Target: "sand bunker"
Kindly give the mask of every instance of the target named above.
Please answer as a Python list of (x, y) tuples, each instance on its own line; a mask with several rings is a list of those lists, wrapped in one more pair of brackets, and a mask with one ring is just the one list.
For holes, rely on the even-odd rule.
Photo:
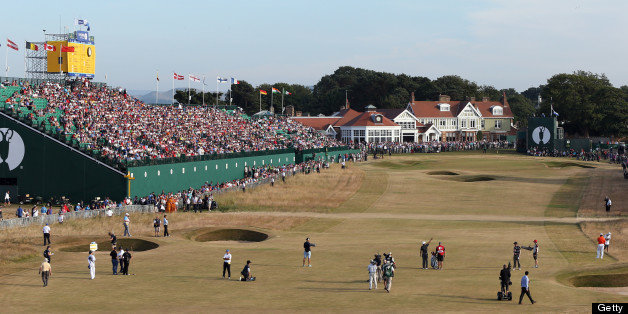
[(243, 229), (215, 229), (210, 231), (197, 233), (199, 234), (193, 239), (198, 242), (219, 241), (232, 241), (255, 242), (260, 242), (265, 240), (269, 237), (268, 234), (256, 231)]

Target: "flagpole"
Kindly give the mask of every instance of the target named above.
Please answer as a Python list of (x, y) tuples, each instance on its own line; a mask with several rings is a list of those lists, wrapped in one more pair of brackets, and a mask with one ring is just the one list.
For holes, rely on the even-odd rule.
[(174, 103), (174, 98), (175, 94), (174, 85), (175, 81), (174, 76), (174, 72), (173, 70), (172, 83), (172, 95), (171, 104), (173, 107)]
[(259, 98), (260, 98), (259, 102), (259, 106), (260, 110), (259, 110), (261, 113), (262, 107), (261, 97), (262, 95), (260, 90), (259, 94)]
[(188, 74), (188, 107), (190, 104), (191, 99), (190, 92), (190, 74)]
[(282, 103), (281, 108), (282, 108), (281, 112), (283, 115), (284, 101), (285, 88), (282, 88), (282, 100), (281, 105)]
[(273, 104), (274, 92), (274, 87), (271, 86), (271, 107), (269, 109), (273, 108)]
[(159, 82), (158, 73), (158, 69), (157, 71), (157, 75), (156, 90), (156, 100), (155, 104), (158, 104), (159, 87)]
[(219, 78), (217, 75), (216, 86), (216, 99), (215, 106), (219, 105), (218, 104), (218, 83), (219, 85), (218, 78)]
[(205, 78), (206, 77), (203, 77), (202, 86), (202, 103), (203, 107), (205, 105), (204, 98), (205, 88), (204, 90), (205, 82), (204, 84)]
[(6, 45), (5, 49), (6, 47), (5, 62), (5, 77), (9, 76), (8, 75), (8, 41)]

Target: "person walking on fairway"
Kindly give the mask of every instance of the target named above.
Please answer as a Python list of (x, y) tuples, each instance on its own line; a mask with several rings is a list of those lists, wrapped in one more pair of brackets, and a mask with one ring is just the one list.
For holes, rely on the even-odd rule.
[(427, 242), (423, 241), (420, 250), (421, 255), (422, 259), (422, 269), (428, 269), (429, 264), (428, 259), (429, 244), (431, 243), (432, 239), (432, 238)]
[(118, 253), (115, 247), (115, 245), (112, 249), (112, 250), (110, 253), (112, 265), (113, 275), (117, 275), (118, 265)]
[(130, 261), (132, 257), (128, 248), (127, 249), (123, 254), (123, 275), (129, 275), (128, 270), (129, 272), (129, 267)]
[(438, 270), (442, 270), (443, 268), (443, 262), (445, 254), (445, 248), (440, 241), (439, 244), (436, 248), (436, 256), (438, 263)]
[(377, 272), (378, 268), (375, 260), (371, 260), (367, 268), (369, 275), (369, 290), (371, 290), (374, 284), (375, 288), (376, 290), (378, 282), (377, 284), (378, 279), (377, 276)]
[(96, 259), (92, 250), (89, 251), (88, 262), (88, 268), (90, 272), (90, 276), (92, 280), (95, 278), (95, 263)]
[(46, 258), (45, 258), (41, 265), (40, 266), (39, 270), (39, 274), (41, 274), (42, 279), (43, 283), (43, 287), (46, 287), (48, 284), (48, 280), (51, 274), (51, 266)]
[(44, 256), (50, 264), (51, 261), (51, 256), (55, 254), (51, 252), (50, 247), (51, 246), (47, 246), (46, 250), (43, 252), (43, 256)]
[(386, 260), (382, 268), (383, 270), (383, 274), (385, 289), (389, 294), (391, 289), (392, 283), (392, 278), (394, 277), (394, 273), (395, 269), (393, 262), (390, 260)]
[(304, 243), (303, 245), (304, 249), (304, 253), (303, 262), (302, 266), (305, 267), (305, 263), (307, 259), (308, 267), (312, 267), (311, 264), (311, 247), (315, 247), (316, 246), (314, 243), (310, 243), (310, 241), (309, 236)]
[(228, 279), (230, 279), (231, 273), (230, 267), (232, 256), (229, 249), (227, 249), (223, 257), (223, 268), (222, 277), (225, 278), (225, 274), (227, 271), (228, 275)]
[(126, 213), (124, 219), (123, 223), (124, 225), (124, 232), (123, 236), (127, 236), (131, 237), (130, 231), (129, 230), (129, 226), (130, 222), (129, 213)]
[(606, 240), (603, 234), (601, 232), (600, 235), (597, 239), (598, 244), (597, 247), (597, 257), (595, 258), (603, 259), (604, 253), (604, 249), (606, 241)]
[(521, 269), (520, 260), (521, 247), (517, 244), (519, 243), (515, 241), (513, 244), (514, 245), (513, 250), (513, 270), (516, 268), (520, 270)]
[(605, 198), (605, 207), (606, 213), (609, 213), (611, 209), (612, 203), (611, 199), (607, 196)]
[(527, 271), (526, 270), (524, 276), (522, 276), (521, 281), (521, 292), (519, 300), (519, 304), (522, 304), (522, 302), (524, 295), (527, 295), (532, 304), (536, 303), (535, 302), (532, 298), (530, 292), (529, 286), (530, 284), (530, 280), (528, 276), (529, 272)]
[(46, 224), (43, 228), (43, 236), (44, 244), (42, 245), (46, 246), (47, 244), (51, 244), (50, 237), (50, 231), (51, 231), (50, 227), (48, 223), (46, 223)]

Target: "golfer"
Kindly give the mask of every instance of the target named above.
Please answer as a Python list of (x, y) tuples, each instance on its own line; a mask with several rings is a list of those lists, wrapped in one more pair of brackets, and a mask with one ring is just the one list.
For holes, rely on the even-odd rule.
[(369, 290), (371, 290), (374, 283), (375, 289), (377, 289), (377, 283), (378, 279), (377, 276), (377, 272), (378, 268), (375, 260), (371, 260), (370, 263), (367, 268), (369, 275)]
[(304, 253), (303, 262), (302, 266), (305, 267), (305, 263), (307, 259), (308, 267), (312, 267), (311, 264), (311, 247), (315, 247), (316, 245), (312, 243), (310, 243), (310, 241), (309, 236), (304, 243), (303, 245), (304, 249)]
[(252, 277), (251, 270), (250, 266), (252, 262), (249, 260), (247, 260), (247, 262), (242, 271), (241, 272), (242, 277), (241, 278), (240, 280), (243, 281), (254, 281), (256, 277)]
[(130, 222), (129, 213), (126, 213), (124, 219), (123, 223), (124, 225), (124, 232), (123, 236), (128, 236), (130, 237), (131, 235), (129, 230), (129, 226)]
[(94, 252), (90, 250), (89, 252), (88, 261), (88, 268), (90, 271), (90, 276), (92, 280), (95, 278), (95, 263), (96, 259), (94, 255)]
[(538, 242), (536, 239), (532, 242), (534, 242), (534, 246), (532, 250), (533, 254), (533, 256), (535, 263), (535, 268), (538, 268), (538, 259), (539, 247)]
[(48, 283), (48, 280), (51, 274), (51, 265), (49, 264), (47, 259), (45, 258), (41, 265), (40, 266), (39, 270), (39, 274), (41, 274), (42, 279), (43, 283), (43, 287), (46, 287)]
[(519, 300), (519, 304), (522, 304), (522, 302), (524, 294), (527, 295), (533, 305), (535, 302), (531, 297), (529, 286), (530, 282), (530, 280), (528, 276), (529, 272), (525, 270), (525, 273), (521, 280), (521, 292)]
[(597, 248), (597, 257), (595, 258), (603, 259), (604, 253), (604, 249), (606, 241), (606, 240), (603, 234), (601, 232), (597, 240), (598, 243)]
[(605, 236), (605, 248), (607, 254), (609, 249), (611, 237), (611, 232), (608, 232)]
[(605, 202), (605, 208), (607, 213), (609, 213), (611, 209), (612, 203), (611, 199), (607, 196), (606, 195)]
[(230, 267), (232, 256), (229, 249), (227, 249), (223, 257), (223, 270), (222, 277), (225, 278), (225, 273), (228, 272), (228, 279), (230, 279), (231, 273)]
[(43, 236), (44, 244), (42, 245), (46, 246), (47, 244), (51, 244), (50, 237), (50, 227), (48, 223), (46, 223), (46, 224), (43, 228)]
[(521, 269), (520, 260), (521, 247), (517, 244), (519, 243), (515, 241), (513, 244), (514, 245), (513, 250), (513, 270), (516, 268), (520, 270)]
[(429, 264), (428, 260), (428, 256), (429, 244), (431, 243), (432, 239), (431, 239), (427, 242), (423, 241), (420, 250), (421, 255), (422, 259), (422, 268), (424, 269), (428, 269), (428, 264)]

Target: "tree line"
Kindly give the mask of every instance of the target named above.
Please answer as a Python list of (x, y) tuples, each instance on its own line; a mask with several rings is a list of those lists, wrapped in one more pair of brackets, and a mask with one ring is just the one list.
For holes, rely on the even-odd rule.
[[(242, 107), (249, 115), (261, 110), (269, 110), (271, 103), (271, 88), (288, 91), (292, 95), (284, 95), (284, 106), (293, 105), (297, 111), (312, 115), (322, 114), (327, 115), (339, 110), (345, 103), (346, 96), (354, 110), (362, 111), (366, 105), (372, 104), (379, 108), (406, 108), (413, 91), (417, 100), (438, 100), (439, 95), (449, 95), (452, 100), (468, 100), (472, 97), (479, 99), (486, 97), (494, 101), (501, 101), (504, 93), (510, 105), (516, 124), (520, 127), (525, 127), (530, 116), (551, 115), (551, 107), (559, 114), (558, 119), (568, 134), (583, 136), (628, 136), (628, 86), (614, 87), (605, 75), (582, 71), (557, 74), (548, 79), (547, 83), (519, 92), (513, 88), (499, 89), (489, 85), (480, 85), (456, 75), (446, 75), (433, 80), (426, 77), (382, 72), (346, 66), (338, 68), (334, 73), (322, 77), (317, 84), (312, 87), (297, 84), (281, 83), (253, 85), (245, 81), (231, 87), (231, 99), (233, 104)], [(188, 96), (187, 91), (178, 90), (174, 98), (181, 103), (187, 103)], [(202, 104), (202, 91), (191, 90), (192, 103)], [(273, 97), (273, 107), (278, 114), (281, 109), (281, 94), (277, 93)], [(216, 101), (216, 93), (206, 92), (205, 103), (213, 105)], [(229, 104), (229, 94), (219, 93), (219, 105)], [(264, 90), (269, 94), (260, 96), (259, 90)]]

